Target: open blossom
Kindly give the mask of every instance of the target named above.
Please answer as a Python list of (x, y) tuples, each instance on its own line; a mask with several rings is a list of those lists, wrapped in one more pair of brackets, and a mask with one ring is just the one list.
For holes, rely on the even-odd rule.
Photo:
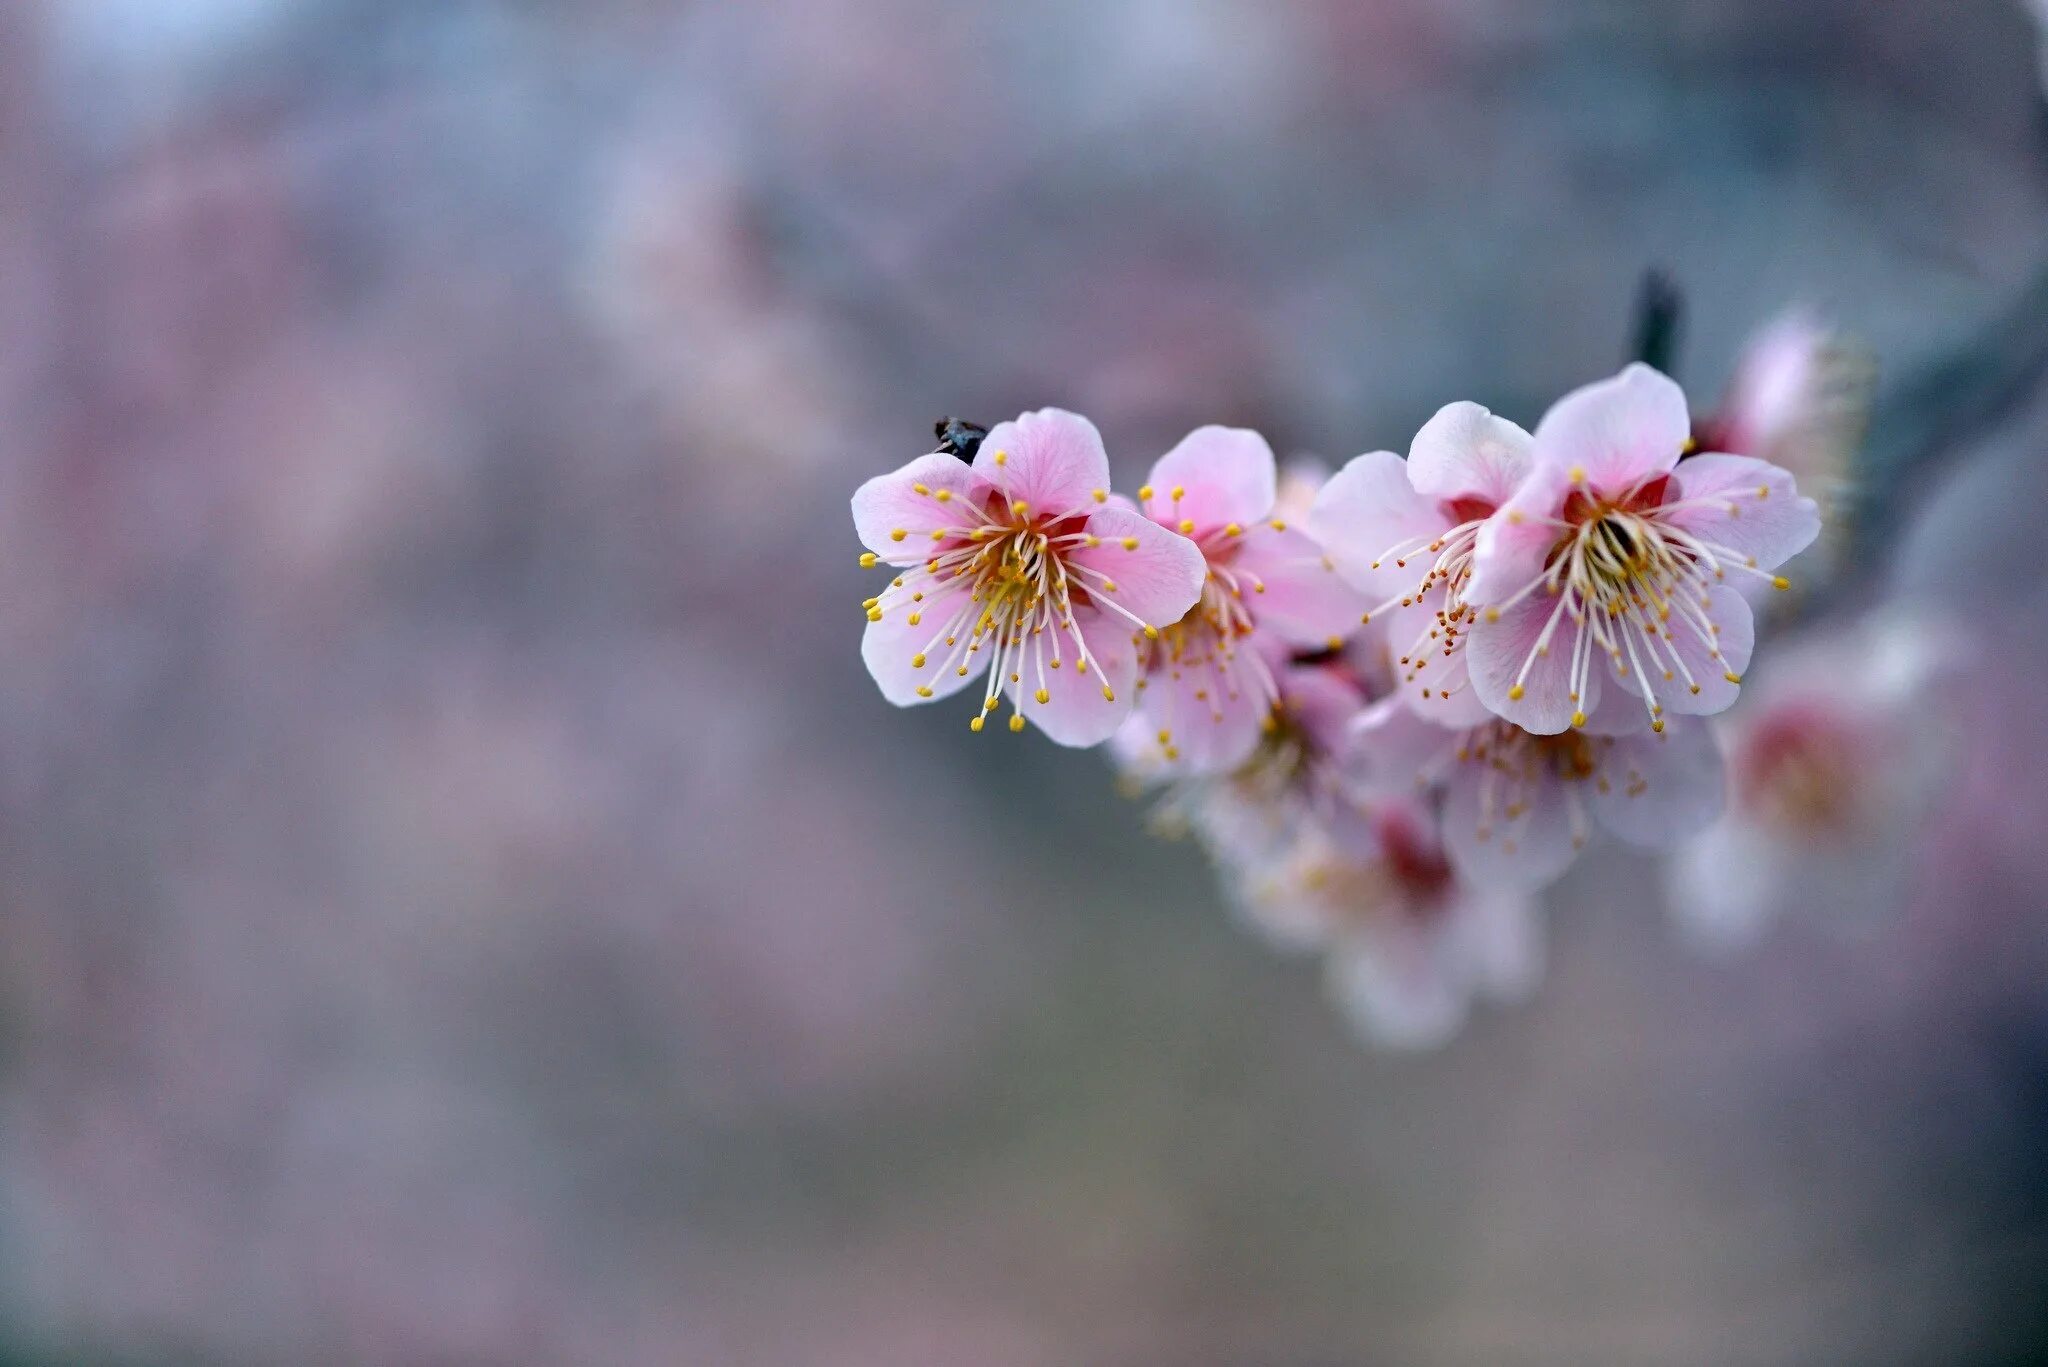
[(1611, 702), (1581, 728), (1541, 735), (1497, 719), (1456, 731), (1435, 726), (1389, 699), (1372, 706), (1356, 720), (1351, 731), (1358, 768), (1369, 770), (1371, 784), (1389, 791), (1440, 792), (1443, 845), (1459, 874), (1484, 887), (1536, 889), (1560, 877), (1599, 828), (1633, 844), (1650, 847), (1673, 846), (1707, 828), (1723, 810), (1725, 766), (1711, 731), (1702, 720), (1675, 717), (1660, 732), (1639, 729), (1625, 704)]
[(881, 595), (868, 601), (862, 657), (886, 698), (900, 706), (943, 698), (987, 677), (973, 729), (1007, 697), (1012, 731), (1030, 722), (1061, 744), (1086, 747), (1109, 739), (1133, 707), (1137, 661), (1133, 641), (1179, 620), (1201, 596), (1205, 564), (1194, 542), (1110, 500), (1107, 457), (1095, 426), (1073, 413), (1046, 408), (994, 426), (982, 441), (971, 465), (936, 451), (862, 485), (851, 501), (856, 530), (868, 549), (862, 564), (886, 563), (899, 571)]
[(1358, 624), (1361, 601), (1311, 536), (1276, 514), (1276, 464), (1268, 443), (1255, 432), (1209, 425), (1191, 433), (1156, 463), (1138, 501), (1149, 518), (1194, 541), (1204, 556), (1207, 571), (1198, 604), (1184, 617), (1138, 643), (1140, 708), (1161, 761), (1191, 771), (1223, 772), (1243, 762), (1256, 746), (1280, 691), (1257, 637), (1285, 646), (1333, 648)]
[(1749, 939), (1775, 912), (1792, 908), (1842, 926), (1860, 926), (1900, 904), (1912, 888), (1923, 824), (1940, 799), (1957, 735), (1954, 723), (1931, 694), (1946, 665), (1958, 657), (1953, 635), (1919, 612), (1895, 611), (1847, 632), (1799, 643), (1774, 657), (1749, 698), (1722, 720), (1734, 782), (1726, 816), (1683, 847), (1667, 869), (1670, 904), (1681, 925), (1699, 942), (1724, 947)]
[(1388, 639), (1396, 655), (1401, 696), (1417, 710), (1446, 726), (1470, 726), (1489, 715), (1468, 681), (1464, 644), (1478, 617), (1466, 599), (1478, 534), (1488, 518), (1511, 498), (1529, 472), (1531, 439), (1528, 433), (1476, 404), (1461, 402), (1443, 407), (1416, 435), (1406, 461), (1385, 450), (1354, 458), (1324, 485), (1310, 513), (1310, 527), (1346, 575), (1376, 601), (1365, 617), (1389, 622)]
[(1733, 702), (1751, 653), (1754, 626), (1750, 606), (1736, 588), (1788, 584), (1771, 572), (1811, 542), (1819, 531), (1818, 511), (1781, 468), (1752, 457), (1714, 453), (1681, 458), (1691, 437), (1685, 396), (1670, 379), (1647, 367), (1633, 364), (1616, 377), (1568, 394), (1545, 415), (1534, 434), (1529, 473), (1516, 492), (1478, 531), (1464, 600), (1481, 610), (1465, 647), (1474, 691), (1490, 711), (1533, 732), (1551, 734), (1585, 724), (1608, 687), (1630, 698), (1653, 730), (1661, 730), (1666, 714), (1712, 714)]
[(1441, 1044), (1461, 1026), (1476, 999), (1511, 1001), (1525, 998), (1541, 974), (1542, 948), (1534, 900), (1521, 890), (1481, 888), (1459, 877), (1445, 856), (1426, 806), (1412, 798), (1386, 798), (1370, 807), (1369, 845), (1342, 841), (1312, 827), (1265, 869), (1249, 892), (1263, 906), (1262, 917), (1302, 928), (1325, 954), (1325, 974), (1331, 994), (1364, 1040), (1385, 1047), (1416, 1048)]

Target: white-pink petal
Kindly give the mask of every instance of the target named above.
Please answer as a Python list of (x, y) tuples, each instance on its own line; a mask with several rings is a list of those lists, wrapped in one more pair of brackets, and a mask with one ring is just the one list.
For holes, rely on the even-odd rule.
[(1595, 817), (1604, 828), (1632, 844), (1657, 847), (1669, 845), (1706, 830), (1720, 815), (1724, 802), (1724, 762), (1710, 727), (1690, 718), (1671, 718), (1661, 734), (1647, 732), (1615, 739), (1600, 761), (1599, 773), (1588, 798)]
[(1552, 472), (1582, 471), (1587, 486), (1612, 496), (1673, 469), (1691, 435), (1690, 417), (1683, 392), (1674, 381), (1647, 366), (1634, 363), (1613, 378), (1582, 387), (1559, 400), (1542, 418), (1534, 434), (1534, 463)]
[(1180, 620), (1199, 600), (1208, 565), (1197, 544), (1141, 515), (1106, 505), (1089, 517), (1085, 531), (1098, 541), (1094, 546), (1076, 545), (1065, 553), (1070, 565), (1084, 566), (1086, 571), (1073, 576), (1075, 587), (1086, 588), (1091, 596), (1113, 604), (1139, 623), (1160, 628)]
[[(901, 707), (939, 699), (960, 692), (984, 672), (989, 655), (986, 648), (971, 656), (946, 646), (947, 627), (952, 623), (956, 641), (964, 642), (971, 633), (970, 593), (963, 580), (953, 580), (946, 587), (929, 590), (923, 600), (914, 604), (900, 596), (885, 607), (879, 620), (871, 619), (865, 628), (861, 650), (863, 661), (886, 699)], [(919, 696), (919, 687), (931, 689), (931, 697)], [(965, 675), (958, 673), (961, 663), (968, 667)]]
[(1701, 539), (1755, 561), (1755, 568), (1773, 570), (1812, 543), (1821, 531), (1817, 503), (1798, 494), (1792, 475), (1776, 465), (1752, 457), (1714, 453), (1693, 456), (1678, 465), (1673, 482), (1676, 487), (1675, 505), (1662, 512), (1659, 518)]
[[(1079, 654), (1064, 626), (1060, 630), (1061, 668), (1038, 672), (1029, 656), (1021, 671), (1021, 709), (1025, 719), (1058, 744), (1076, 748), (1097, 745), (1113, 736), (1133, 710), (1137, 664), (1129, 629), (1115, 617), (1081, 605), (1073, 616), (1096, 664), (1084, 673), (1079, 666)], [(1034, 698), (1041, 677), (1049, 699), (1041, 705)]]
[(992, 427), (976, 453), (973, 470), (1013, 501), (1023, 500), (1034, 514), (1045, 516), (1084, 511), (1095, 506), (1095, 491), (1108, 492), (1110, 482), (1108, 460), (1099, 432), (1088, 419), (1059, 408), (1044, 408)]
[(1530, 468), (1533, 439), (1526, 431), (1475, 403), (1461, 401), (1444, 406), (1418, 431), (1410, 447), (1406, 474), (1414, 490), (1438, 500), (1477, 498), (1498, 506), (1511, 497)]
[(1483, 609), (1463, 648), (1474, 692), (1489, 711), (1536, 734), (1554, 734), (1567, 729), (1575, 712), (1591, 713), (1600, 702), (1602, 667), (1597, 659), (1587, 671), (1586, 687), (1579, 698), (1572, 697), (1571, 667), (1574, 645), (1581, 629), (1563, 606), (1566, 600), (1539, 589), (1521, 602), (1496, 612)]
[(1307, 648), (1324, 648), (1332, 639), (1346, 637), (1356, 630), (1368, 605), (1366, 596), (1335, 568), (1335, 562), (1311, 536), (1290, 526), (1279, 530), (1264, 522), (1249, 527), (1228, 567), (1237, 577), (1244, 601), (1262, 630), (1271, 630), (1293, 644)]
[(1233, 523), (1249, 526), (1268, 517), (1275, 503), (1277, 479), (1275, 458), (1267, 441), (1255, 431), (1211, 425), (1194, 430), (1154, 464), (1148, 483), (1153, 496), (1143, 509), (1162, 523), (1176, 527), (1185, 519), (1199, 532)]
[(851, 507), (857, 534), (865, 546), (888, 564), (903, 566), (921, 563), (932, 552), (934, 530), (972, 527), (979, 521), (978, 502), (984, 491), (967, 465), (951, 455), (932, 453), (918, 457), (895, 471), (866, 480), (852, 496)]
[(1310, 508), (1308, 529), (1351, 582), (1366, 593), (1380, 597), (1394, 596), (1420, 583), (1424, 562), (1413, 560), (1403, 567), (1385, 553), (1407, 545), (1419, 548), (1451, 525), (1436, 500), (1419, 495), (1410, 484), (1405, 461), (1390, 451), (1377, 451), (1355, 457), (1325, 483)]

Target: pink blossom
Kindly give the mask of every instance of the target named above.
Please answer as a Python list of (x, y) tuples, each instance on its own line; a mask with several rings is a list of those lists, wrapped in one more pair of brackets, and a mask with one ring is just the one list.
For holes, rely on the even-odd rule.
[(1542, 948), (1533, 898), (1518, 890), (1481, 889), (1460, 878), (1446, 857), (1427, 807), (1413, 798), (1395, 797), (1372, 803), (1368, 819), (1369, 847), (1340, 840), (1309, 826), (1284, 854), (1266, 867), (1250, 890), (1260, 919), (1293, 926), (1323, 950), (1329, 991), (1365, 1041), (1385, 1047), (1412, 1048), (1439, 1045), (1456, 1032), (1476, 999), (1520, 1000), (1541, 976)]
[(1681, 925), (1697, 941), (1720, 948), (1748, 940), (1777, 911), (1795, 907), (1839, 925), (1863, 925), (1901, 904), (1912, 888), (1923, 828), (1950, 774), (1957, 727), (1929, 695), (1933, 685), (1959, 655), (1952, 635), (1916, 612), (1895, 611), (1848, 631), (1800, 643), (1775, 657), (1751, 696), (1722, 719), (1733, 777), (1730, 806), (1723, 818), (1682, 847), (1668, 868), (1670, 904)]
[(1783, 469), (1753, 457), (1714, 453), (1681, 458), (1690, 438), (1685, 396), (1671, 380), (1644, 365), (1631, 365), (1617, 377), (1582, 388), (1556, 403), (1535, 430), (1529, 477), (1478, 533), (1465, 600), (1482, 608), (1467, 645), (1474, 691), (1490, 711), (1533, 732), (1551, 734), (1582, 724), (1600, 705), (1604, 679), (1639, 705), (1652, 730), (1662, 729), (1666, 714), (1712, 714), (1732, 703), (1750, 656), (1754, 630), (1750, 606), (1736, 588), (1789, 583), (1771, 572), (1811, 542), (1819, 531), (1818, 511)]
[(1486, 520), (1513, 495), (1529, 471), (1531, 438), (1523, 430), (1475, 404), (1462, 402), (1445, 406), (1416, 434), (1406, 461), (1385, 450), (1356, 457), (1332, 478), (1318, 495), (1308, 523), (1346, 575), (1376, 601), (1365, 620), (1389, 619), (1388, 639), (1395, 652), (1401, 697), (1413, 708), (1446, 726), (1472, 726), (1489, 714), (1469, 683), (1463, 645), (1478, 615), (1465, 599), (1477, 537)]
[(1276, 465), (1269, 444), (1255, 432), (1208, 425), (1191, 433), (1156, 463), (1138, 499), (1149, 518), (1194, 541), (1206, 560), (1206, 573), (1198, 605), (1177, 623), (1163, 624), (1157, 638), (1139, 642), (1139, 706), (1162, 762), (1193, 772), (1221, 772), (1235, 767), (1251, 755), (1280, 691), (1259, 643), (1333, 650), (1358, 623), (1362, 601), (1313, 538), (1275, 513)]
[(1637, 846), (1666, 847), (1706, 828), (1723, 809), (1724, 763), (1711, 731), (1699, 720), (1675, 717), (1659, 732), (1631, 730), (1627, 706), (1611, 704), (1579, 729), (1553, 734), (1535, 734), (1498, 719), (1456, 732), (1435, 726), (1390, 700), (1374, 704), (1351, 728), (1356, 759), (1376, 788), (1441, 793), (1443, 843), (1459, 875), (1488, 888), (1537, 889), (1561, 876), (1599, 827)]
[(970, 466), (945, 453), (931, 453), (863, 484), (851, 500), (856, 529), (869, 551), (862, 564), (885, 563), (901, 571), (879, 597), (868, 600), (863, 659), (887, 699), (903, 706), (949, 696), (985, 672), (988, 681), (972, 729), (1007, 696), (1012, 705), (1011, 730), (1022, 730), (1028, 718), (1060, 745), (1091, 746), (1109, 738), (1133, 708), (1137, 660), (1133, 640), (1179, 620), (1201, 595), (1205, 561), (1195, 543), (1110, 500), (1107, 458), (1097, 430), (1084, 417), (1045, 408), (991, 428)]

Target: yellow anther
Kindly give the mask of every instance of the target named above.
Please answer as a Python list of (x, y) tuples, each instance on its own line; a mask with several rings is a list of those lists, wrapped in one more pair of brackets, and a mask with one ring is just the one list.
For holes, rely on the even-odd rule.
[(919, 685), (916, 690), (917, 695), (922, 698), (929, 698), (933, 696), (933, 690), (927, 686)]
[(1022, 731), (1025, 726), (1025, 720), (1021, 713), (1014, 713), (1009, 720), (1009, 728), (1013, 733)]
[(931, 539), (936, 542), (944, 539), (946, 533), (943, 528), (934, 528), (930, 534)]
[(862, 606), (864, 610), (871, 610), (880, 605), (880, 599), (876, 597), (872, 597), (862, 601)]
[(1178, 524), (1178, 530), (1183, 534), (1189, 534), (1193, 532), (1195, 524), (1192, 519), (1182, 518)]
[(1171, 499), (1176, 503), (1185, 497), (1185, 486), (1175, 485), (1171, 491)]
[(1177, 760), (1179, 756), (1178, 748), (1171, 746), (1164, 747), (1164, 757), (1170, 761)]
[(927, 664), (927, 657), (922, 651), (913, 655), (912, 662), (913, 668), (921, 669)]
[(984, 723), (984, 717), (977, 715), (970, 719), (970, 730), (977, 733), (982, 731)]
[(1004, 466), (1007, 462), (1007, 451), (998, 449), (994, 454), (994, 463), (999, 466)]
[(994, 698), (989, 698), (985, 700), (983, 710), (987, 712), (995, 710), (998, 705), (998, 699)]
[(1499, 608), (1489, 607), (1485, 611), (1485, 620), (1490, 623), (1498, 622), (1500, 618)]
[(1587, 473), (1584, 467), (1579, 465), (1574, 465), (1568, 473), (1570, 481), (1575, 484), (1583, 484), (1587, 478)]
[(1697, 683), (1692, 683), (1690, 686), (1690, 692), (1694, 695), (1698, 695), (1701, 690), (1701, 686)]
[(1781, 591), (1788, 590), (1791, 586), (1789, 579), (1782, 576), (1775, 576), (1772, 581), (1774, 588)]
[(1012, 501), (1011, 510), (1013, 514), (1020, 517), (1029, 513), (1029, 505), (1027, 501), (1020, 499)]
[(1664, 731), (1665, 725), (1664, 721), (1660, 718), (1652, 720), (1652, 729), (1654, 733), (1660, 734)]
[(1134, 536), (1129, 536), (1121, 539), (1121, 546), (1128, 551), (1134, 551), (1138, 549), (1140, 543), (1138, 538)]
[(1154, 495), (1153, 487), (1149, 485), (1142, 486), (1138, 492), (1138, 497), (1140, 501), (1150, 501)]
[(1575, 728), (1584, 726), (1587, 720), (1586, 714), (1582, 711), (1575, 711), (1572, 716), (1571, 721), (1571, 725)]
[(1742, 681), (1741, 674), (1730, 671), (1724, 673), (1724, 677), (1729, 683), (1739, 685)]
[(1510, 524), (1515, 525), (1521, 525), (1524, 521), (1524, 515), (1517, 509), (1510, 509), (1507, 513), (1507, 519)]
[(1155, 640), (1159, 639), (1160, 633), (1157, 627), (1150, 624), (1146, 624), (1143, 629), (1144, 636), (1149, 640)]
[(1084, 658), (1078, 660), (1076, 665), (1077, 673), (1086, 674), (1088, 671), (1088, 661)]
[(1105, 701), (1113, 703), (1115, 700), (1115, 695), (1113, 691), (1109, 686), (1105, 685), (1101, 691)]
[(1117, 586), (1114, 581), (1109, 580), (1105, 580), (1101, 586), (1105, 592), (1116, 592)]
[(1091, 495), (1094, 501), (1098, 503), (1106, 502), (1107, 496), (1107, 491), (1099, 488), (1091, 491)]
[(1171, 733), (1170, 729), (1161, 728), (1157, 733), (1157, 739), (1159, 744), (1163, 746), (1167, 745), (1171, 743)]
[(868, 609), (867, 614), (868, 619), (872, 622), (880, 622), (883, 618), (883, 611), (878, 607)]
[(1758, 485), (1757, 496), (1760, 499), (1768, 498), (1770, 490), (1768, 484)]
[(951, 491), (946, 489), (941, 489), (936, 492), (935, 498), (940, 502), (949, 502), (952, 496)]
[(914, 491), (920, 495), (930, 495), (932, 491), (923, 483), (920, 482), (913, 485)]
[(1524, 697), (1525, 691), (1522, 685), (1518, 683), (1511, 686), (1508, 692), (1508, 698), (1512, 701), (1519, 701)]
[(1361, 625), (1369, 624), (1372, 619), (1372, 615), (1368, 612), (1361, 615), (1360, 622)]
[(1049, 667), (1055, 670), (1060, 669), (1062, 661), (1055, 657), (1048, 662)]
[(890, 537), (892, 541), (899, 542), (905, 540), (908, 534), (906, 530), (898, 527), (890, 532)]
[(1333, 634), (1326, 639), (1326, 646), (1329, 650), (1334, 651), (1341, 649), (1343, 642), (1341, 637)]
[(874, 568), (878, 562), (878, 556), (872, 552), (863, 552), (860, 557), (860, 566), (865, 569)]
[(1282, 519), (1273, 519), (1269, 524), (1274, 531), (1279, 532), (1283, 532), (1287, 530), (1287, 525)]
[(1243, 530), (1240, 524), (1232, 522), (1226, 525), (1223, 532), (1228, 536), (1234, 537), (1242, 535)]
[(963, 677), (967, 675), (969, 671), (967, 666), (963, 664), (964, 665), (959, 666), (956, 672), (958, 675)]
[(1050, 695), (1048, 690), (1042, 687), (1035, 691), (1035, 701), (1042, 705), (1049, 703)]
[(921, 613), (917, 611), (912, 611), (907, 618), (908, 624), (915, 627), (921, 623)]

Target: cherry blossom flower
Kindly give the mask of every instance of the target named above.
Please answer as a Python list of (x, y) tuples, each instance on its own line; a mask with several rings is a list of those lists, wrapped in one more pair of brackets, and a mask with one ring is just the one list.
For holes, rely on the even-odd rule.
[(867, 567), (882, 562), (900, 571), (881, 595), (868, 600), (862, 657), (886, 698), (901, 706), (947, 697), (987, 675), (973, 730), (1007, 696), (1013, 708), (1009, 728), (1021, 731), (1028, 720), (1061, 745), (1090, 746), (1110, 738), (1134, 706), (1137, 659), (1133, 642), (1181, 619), (1201, 595), (1205, 565), (1196, 544), (1110, 499), (1107, 458), (1097, 430), (1085, 418), (1047, 408), (991, 428), (970, 465), (936, 451), (864, 483), (851, 499)]
[(1196, 542), (1208, 566), (1199, 602), (1181, 621), (1162, 625), (1157, 638), (1139, 641), (1139, 710), (1148, 722), (1161, 762), (1193, 772), (1220, 772), (1236, 767), (1250, 755), (1280, 693), (1272, 671), (1254, 639), (1256, 633), (1293, 647), (1335, 648), (1358, 624), (1362, 601), (1311, 537), (1276, 514), (1276, 464), (1268, 443), (1255, 432), (1209, 425), (1190, 434), (1156, 463), (1138, 501), (1151, 519)]
[(1457, 731), (1434, 726), (1391, 699), (1374, 704), (1352, 723), (1353, 773), (1378, 790), (1441, 793), (1443, 844), (1458, 874), (1483, 887), (1534, 890), (1561, 876), (1599, 828), (1637, 846), (1671, 846), (1711, 825), (1724, 806), (1724, 764), (1710, 728), (1698, 719), (1674, 717), (1661, 731), (1632, 730), (1628, 706), (1612, 702), (1578, 729), (1539, 735), (1498, 719)]
[(1488, 710), (1534, 733), (1553, 734), (1581, 724), (1599, 707), (1604, 681), (1637, 702), (1652, 731), (1662, 729), (1666, 714), (1712, 714), (1733, 702), (1751, 654), (1754, 628), (1750, 605), (1737, 588), (1790, 584), (1771, 572), (1816, 538), (1819, 512), (1783, 469), (1753, 457), (1716, 453), (1681, 458), (1690, 440), (1690, 421), (1683, 393), (1673, 381), (1644, 365), (1631, 365), (1617, 377), (1582, 388), (1556, 403), (1534, 433), (1530, 472), (1516, 492), (1478, 531), (1464, 599), (1481, 608), (1466, 645), (1473, 688)]
[(1682, 847), (1667, 868), (1670, 908), (1689, 937), (1710, 948), (1728, 948), (1748, 940), (1778, 911), (1793, 907), (1840, 926), (1863, 926), (1900, 905), (1914, 884), (1913, 870), (1924, 844), (1919, 837), (1951, 771), (1957, 727), (1931, 694), (1959, 656), (1953, 633), (1937, 626), (1924, 612), (1896, 610), (1852, 629), (1798, 644), (1774, 658), (1751, 696), (1720, 721), (1727, 740), (1733, 779), (1730, 807), (1722, 819)]
[(1389, 641), (1396, 651), (1401, 696), (1412, 706), (1445, 726), (1474, 726), (1489, 714), (1469, 683), (1463, 646), (1478, 616), (1465, 600), (1479, 531), (1489, 517), (1513, 495), (1530, 470), (1529, 434), (1476, 404), (1461, 402), (1443, 407), (1415, 436), (1406, 462), (1387, 450), (1358, 456), (1331, 478), (1318, 495), (1308, 523), (1347, 577), (1378, 601), (1365, 619), (1390, 618)]
[(1441, 1044), (1457, 1031), (1478, 999), (1524, 1000), (1541, 974), (1542, 950), (1534, 900), (1521, 890), (1482, 889), (1459, 877), (1445, 856), (1428, 809), (1413, 798), (1388, 798), (1372, 805), (1369, 818), (1370, 847), (1343, 842), (1312, 826), (1264, 871), (1248, 895), (1256, 899), (1262, 920), (1296, 927), (1325, 952), (1325, 973), (1331, 994), (1364, 1041), (1384, 1047), (1419, 1048)]

